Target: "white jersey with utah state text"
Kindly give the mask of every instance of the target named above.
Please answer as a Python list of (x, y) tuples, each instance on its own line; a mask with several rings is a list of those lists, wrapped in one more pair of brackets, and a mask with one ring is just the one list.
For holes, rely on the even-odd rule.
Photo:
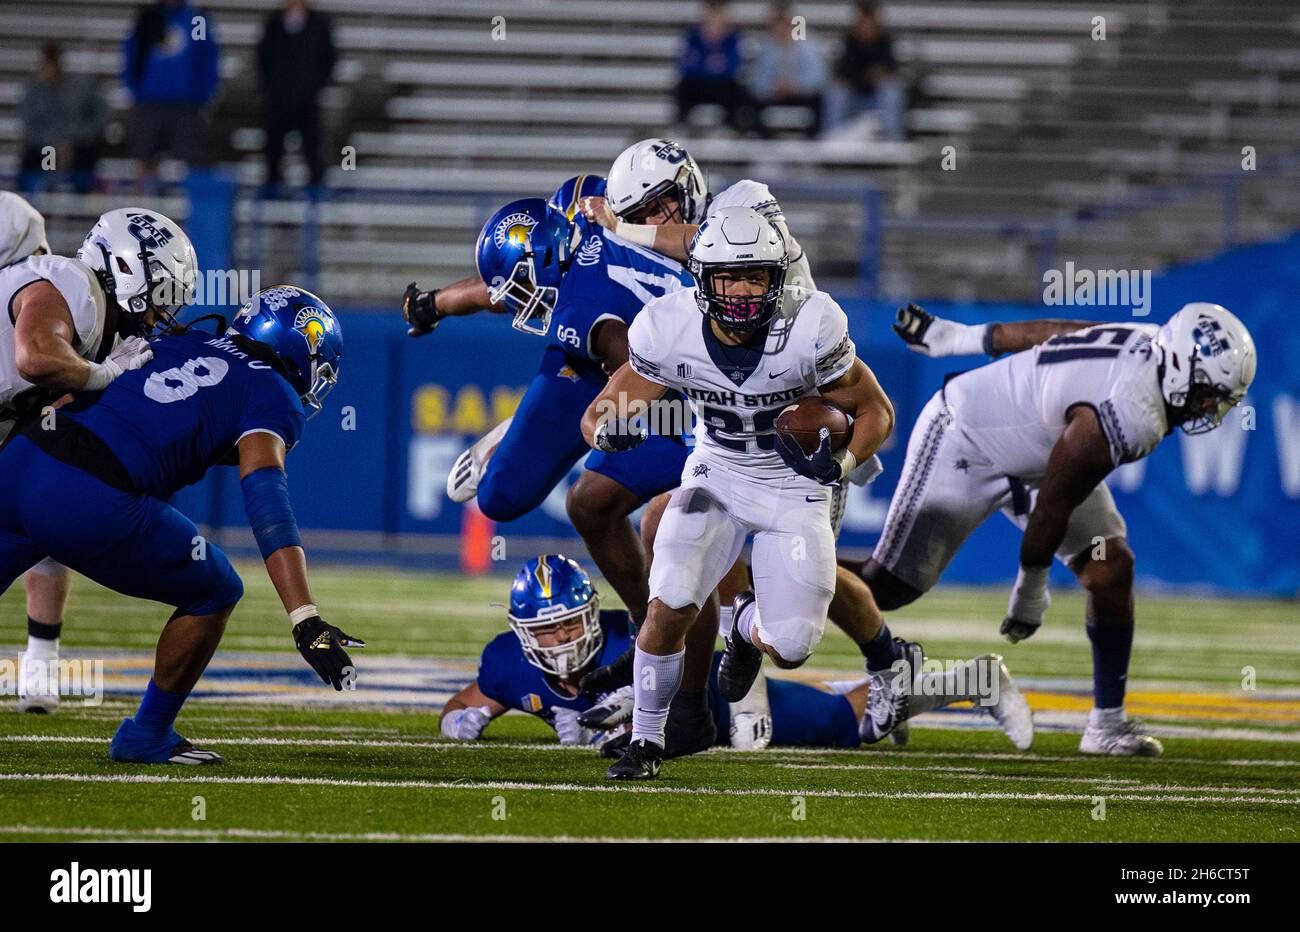
[(16, 366), (14, 322), (12, 316), (13, 301), (21, 291), (39, 281), (48, 281), (59, 291), (69, 308), (76, 336), (74, 348), (83, 358), (100, 360), (112, 343), (115, 335), (105, 333), (105, 296), (91, 269), (74, 259), (51, 255), (32, 256), (0, 270), (0, 307), (6, 311), (0, 314), (0, 438), (7, 434), (12, 422), (14, 400), (34, 386), (20, 375)]
[(686, 394), (696, 417), (696, 452), (734, 467), (737, 472), (765, 478), (790, 475), (790, 471), (775, 451), (774, 425), (778, 414), (798, 399), (845, 374), (856, 359), (856, 350), (847, 330), (847, 316), (829, 294), (787, 287), (779, 315), (746, 345), (730, 346), (719, 340), (697, 305), (695, 288), (667, 294), (645, 306), (628, 331), (629, 361), (633, 369), (645, 378)]
[(806, 254), (789, 229), (783, 210), (765, 183), (746, 179), (735, 183), (711, 198), (707, 210), (733, 206), (742, 206), (752, 208), (775, 226), (785, 241), (790, 262), (786, 280), (787, 285), (812, 291), (816, 288)]
[(1169, 429), (1158, 373), (1159, 358), (1150, 341), (1159, 329), (1156, 325), (1104, 324), (1054, 337), (1039, 345), (951, 379), (944, 389), (944, 397), (953, 414), (955, 425), (999, 473), (1033, 482), (1043, 476), (1051, 451), (1065, 429), (1067, 412), (1080, 404), (1093, 408), (1111, 449), (1115, 466), (1149, 455)]

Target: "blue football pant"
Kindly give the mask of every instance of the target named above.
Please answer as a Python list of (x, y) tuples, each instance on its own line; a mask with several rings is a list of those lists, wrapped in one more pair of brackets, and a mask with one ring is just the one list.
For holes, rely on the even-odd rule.
[(0, 576), (0, 593), (38, 560), (48, 556), (118, 593), (164, 603), (187, 615), (206, 616), (235, 605), (244, 594), (241, 580), (220, 548), (202, 538), (191, 520), (159, 498), (119, 491), (77, 468), (52, 458), (20, 435), (0, 455)]
[(500, 522), (516, 520), (536, 509), (582, 457), (590, 453), (585, 468), (607, 476), (630, 490), (643, 502), (678, 485), (689, 449), (673, 438), (654, 435), (636, 450), (611, 455), (590, 449), (580, 433), (582, 415), (604, 386), (579, 374), (561, 375), (562, 371), (572, 372), (563, 353), (553, 346), (544, 354), (542, 363), (520, 402), (510, 426), (489, 461), (477, 490), (477, 504), (486, 517)]

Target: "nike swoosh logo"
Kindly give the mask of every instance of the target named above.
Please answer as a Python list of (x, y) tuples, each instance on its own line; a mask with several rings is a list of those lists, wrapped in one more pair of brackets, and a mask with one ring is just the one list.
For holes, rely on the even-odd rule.
[(789, 371), (789, 367), (787, 369), (777, 373), (769, 373), (769, 379), (775, 379)]
[(806, 496), (805, 501), (810, 503), (815, 502), (820, 502), (825, 501), (825, 498), (817, 497)]

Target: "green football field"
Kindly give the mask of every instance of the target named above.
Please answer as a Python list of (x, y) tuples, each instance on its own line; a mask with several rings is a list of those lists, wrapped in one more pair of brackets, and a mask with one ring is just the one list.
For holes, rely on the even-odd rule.
[[(1090, 658), (1077, 594), (1058, 593), (1044, 629), (1024, 645), (1008, 645), (995, 634), (1006, 600), (1002, 591), (943, 589), (889, 619), (894, 631), (923, 641), (931, 658), (956, 658), (1001, 651), (1035, 709), (1040, 734), (1031, 752), (1019, 754), (999, 732), (964, 710), (929, 714), (917, 722), (910, 745), (856, 749), (772, 748), (759, 752), (715, 751), (666, 764), (660, 779), (650, 784), (609, 784), (603, 762), (591, 750), (561, 748), (543, 722), (515, 713), (492, 723), (479, 743), (454, 743), (439, 737), (437, 713), (448, 694), (471, 679), (481, 645), (505, 627), (502, 607), (509, 581), (378, 569), (317, 568), (313, 588), (327, 619), (371, 644), (357, 655), (359, 689), (341, 695), (312, 684), (269, 585), (258, 565), (243, 565), (247, 597), (233, 618), (222, 649), (177, 724), (181, 733), (228, 756), (222, 768), (122, 767), (106, 759), (107, 741), (121, 717), (132, 714), (150, 671), (152, 648), (167, 611), (77, 581), (64, 632), (64, 657), (102, 663), (104, 694), (98, 701), (67, 700), (56, 716), (17, 715), (10, 695), (0, 701), (0, 840), (253, 840), (860, 839), (1174, 841), (1300, 841), (1300, 609), (1288, 602), (1141, 597), (1129, 705), (1166, 743), (1160, 760), (1080, 758), (1075, 749), (1089, 698)], [(855, 648), (830, 628), (800, 680), (854, 679), (860, 668)], [(0, 599), (0, 672), (12, 664), (26, 638), (20, 586)]]

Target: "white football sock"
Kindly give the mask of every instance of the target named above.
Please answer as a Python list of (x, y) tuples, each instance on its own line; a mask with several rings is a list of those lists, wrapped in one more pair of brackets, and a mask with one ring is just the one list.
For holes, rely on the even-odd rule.
[(732, 624), (734, 609), (733, 605), (727, 605), (719, 607), (719, 635), (724, 638), (728, 636), (730, 632)]
[(1088, 727), (1107, 727), (1122, 723), (1126, 720), (1125, 708), (1122, 706), (1104, 709), (1094, 707), (1089, 711)]
[(666, 723), (672, 699), (677, 692), (683, 676), (685, 650), (662, 656), (646, 653), (638, 646), (635, 650), (633, 667), (634, 699), (632, 741), (643, 740), (665, 748)]
[(57, 661), (59, 654), (59, 638), (47, 639), (34, 637), (29, 635), (27, 642), (26, 654), (30, 660), (38, 660), (48, 662)]
[(736, 620), (736, 629), (740, 636), (746, 641), (753, 645), (752, 629), (759, 624), (759, 614), (756, 602), (750, 602), (742, 609)]

